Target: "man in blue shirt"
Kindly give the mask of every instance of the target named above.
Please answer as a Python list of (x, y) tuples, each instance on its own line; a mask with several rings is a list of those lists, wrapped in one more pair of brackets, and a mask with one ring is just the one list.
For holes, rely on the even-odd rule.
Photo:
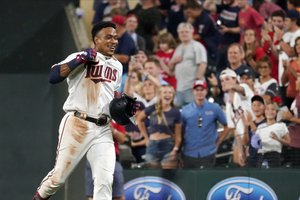
[[(184, 168), (194, 168), (213, 167), (215, 164), (217, 148), (227, 135), (229, 131), (227, 127), (227, 121), (225, 115), (223, 111), (219, 105), (215, 103), (211, 103), (206, 100), (206, 96), (208, 91), (206, 82), (202, 80), (196, 80), (193, 87), (194, 102), (192, 102), (182, 108), (182, 114), (181, 112), (182, 119), (184, 143), (183, 144), (183, 158)], [(222, 124), (224, 128), (224, 130), (219, 136), (217, 131), (218, 127), (218, 122)]]

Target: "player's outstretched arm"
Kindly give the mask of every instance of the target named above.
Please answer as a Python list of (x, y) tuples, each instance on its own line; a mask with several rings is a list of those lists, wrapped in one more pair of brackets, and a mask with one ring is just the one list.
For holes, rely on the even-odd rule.
[(76, 58), (75, 58), (67, 63), (63, 64), (59, 64), (52, 66), (50, 73), (49, 80), (50, 83), (55, 84), (63, 81), (70, 73), (73, 70), (82, 64), (89, 62), (95, 62), (95, 60), (97, 53), (95, 49), (89, 48), (90, 49), (86, 49), (83, 53), (77, 55)]

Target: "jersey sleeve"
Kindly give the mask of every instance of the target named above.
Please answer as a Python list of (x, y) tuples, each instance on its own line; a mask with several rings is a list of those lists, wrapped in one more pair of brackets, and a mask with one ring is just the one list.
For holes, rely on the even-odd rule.
[(118, 78), (116, 84), (115, 91), (119, 91), (120, 87), (121, 87), (122, 81), (123, 67), (121, 63), (119, 62), (117, 63), (119, 64), (118, 71), (119, 69)]
[(51, 66), (54, 67), (55, 65), (59, 65), (67, 63), (76, 58), (77, 55), (82, 53), (84, 52), (76, 52), (69, 55), (69, 56), (62, 61)]

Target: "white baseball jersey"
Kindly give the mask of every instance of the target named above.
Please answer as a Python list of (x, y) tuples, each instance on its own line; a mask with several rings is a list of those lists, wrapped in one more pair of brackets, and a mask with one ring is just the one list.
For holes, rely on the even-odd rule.
[[(114, 96), (114, 92), (118, 90), (121, 84), (122, 76), (122, 65), (115, 57), (108, 58), (101, 54), (102, 53), (97, 53), (96, 60), (100, 62), (95, 65), (80, 66), (71, 72), (67, 79), (69, 96), (64, 104), (63, 109), (65, 112), (78, 110), (77, 111), (83, 112), (92, 117), (98, 117), (103, 113), (109, 115), (108, 105)], [(77, 55), (84, 52), (78, 52), (70, 55), (63, 61), (57, 64), (63, 64), (75, 59)]]
[(249, 112), (253, 115), (251, 108), (251, 98), (252, 98), (254, 94), (247, 84), (241, 83), (240, 86), (244, 87), (245, 94), (244, 96), (236, 91), (234, 94), (233, 100), (232, 104), (229, 100), (229, 96), (228, 93), (225, 93), (226, 115), (227, 120), (229, 129), (230, 128), (235, 128), (235, 131), (236, 135), (240, 135), (240, 136), (244, 135), (245, 131), (245, 129), (244, 124), (242, 120), (241, 115), (243, 115), (247, 112)]

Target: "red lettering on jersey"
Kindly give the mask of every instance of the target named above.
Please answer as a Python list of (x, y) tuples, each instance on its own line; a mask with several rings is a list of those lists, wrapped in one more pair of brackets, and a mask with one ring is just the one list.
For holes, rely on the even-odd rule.
[(85, 78), (89, 78), (94, 82), (96, 83), (101, 82), (107, 82), (116, 81), (117, 74), (117, 70), (115, 68), (114, 71), (111, 67), (107, 66), (105, 69), (104, 74), (103, 73), (103, 65), (88, 65), (87, 68), (87, 72)]
[(112, 73), (112, 69), (109, 67), (108, 67), (105, 69), (104, 76), (106, 79), (110, 79), (111, 80)]
[(117, 70), (115, 69), (113, 70), (112, 79), (114, 81), (116, 81), (117, 74)]

